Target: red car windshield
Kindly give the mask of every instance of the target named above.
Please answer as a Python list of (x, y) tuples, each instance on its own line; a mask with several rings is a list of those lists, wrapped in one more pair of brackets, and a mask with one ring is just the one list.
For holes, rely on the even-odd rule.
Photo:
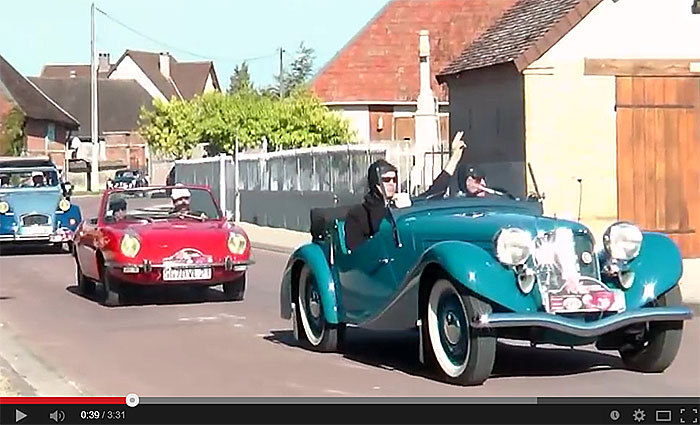
[(110, 222), (142, 220), (181, 219), (212, 220), (219, 220), (221, 215), (210, 192), (204, 189), (184, 187), (178, 187), (170, 189), (164, 189), (128, 190), (111, 193), (108, 198), (104, 216), (105, 221)]

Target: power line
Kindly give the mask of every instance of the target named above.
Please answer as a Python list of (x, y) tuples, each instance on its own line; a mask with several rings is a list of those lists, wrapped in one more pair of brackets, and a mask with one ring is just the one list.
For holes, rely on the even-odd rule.
[(97, 11), (115, 23), (145, 39), (174, 51), (178, 51), (200, 59), (226, 61), (249, 62), (271, 57), (277, 55), (277, 50), (268, 54), (245, 59), (229, 57), (219, 57), (199, 54), (161, 41), (150, 36), (134, 28), (114, 17), (97, 7), (94, 7)]

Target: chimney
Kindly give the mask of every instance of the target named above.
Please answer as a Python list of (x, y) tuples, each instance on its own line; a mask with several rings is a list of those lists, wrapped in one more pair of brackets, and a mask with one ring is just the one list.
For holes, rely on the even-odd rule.
[(159, 56), (159, 67), (161, 74), (167, 78), (170, 78), (170, 56), (168, 52), (162, 52)]
[(110, 54), (108, 53), (99, 53), (98, 58), (98, 74), (102, 73), (106, 73), (109, 71), (110, 65)]

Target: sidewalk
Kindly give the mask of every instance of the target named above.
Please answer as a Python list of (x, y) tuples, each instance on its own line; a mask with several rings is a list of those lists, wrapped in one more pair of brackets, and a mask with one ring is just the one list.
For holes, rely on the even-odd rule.
[[(307, 232), (301, 232), (278, 228), (265, 227), (243, 222), (237, 223), (247, 232), (253, 247), (266, 250), (290, 254), (298, 247), (311, 241), (311, 235)], [(684, 302), (687, 303), (700, 304), (700, 259), (687, 259), (683, 261), (683, 275), (681, 279), (681, 289)]]

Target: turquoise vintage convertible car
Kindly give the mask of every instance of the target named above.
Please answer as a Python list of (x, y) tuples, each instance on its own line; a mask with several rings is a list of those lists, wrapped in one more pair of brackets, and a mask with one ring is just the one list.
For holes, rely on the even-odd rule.
[(456, 198), (415, 202), (407, 208), (391, 208), (378, 233), (351, 253), (345, 245), (343, 218), (348, 208), (318, 209), (311, 212), (313, 241), (297, 249), (288, 260), (281, 287), (281, 317), (292, 320), (296, 340), (318, 351), (337, 351), (347, 325), (376, 329), (415, 329), (420, 333), (420, 361), (434, 367), (442, 380), (464, 385), (481, 384), (492, 374), (497, 338), (526, 340), (534, 344), (572, 346), (594, 344), (601, 350), (618, 350), (627, 368), (645, 372), (662, 372), (672, 363), (679, 349), (684, 321), (692, 318), (692, 311), (682, 304), (678, 283), (682, 273), (682, 260), (677, 246), (664, 234), (640, 231), (635, 225), (622, 222), (609, 226), (598, 249), (588, 228), (580, 223), (544, 216), (540, 201), (503, 198)]
[(80, 208), (70, 202), (71, 188), (69, 184), (60, 182), (58, 168), (47, 158), (11, 158), (0, 158), (0, 243), (26, 243), (58, 246), (70, 249), (75, 231), (82, 218)]

